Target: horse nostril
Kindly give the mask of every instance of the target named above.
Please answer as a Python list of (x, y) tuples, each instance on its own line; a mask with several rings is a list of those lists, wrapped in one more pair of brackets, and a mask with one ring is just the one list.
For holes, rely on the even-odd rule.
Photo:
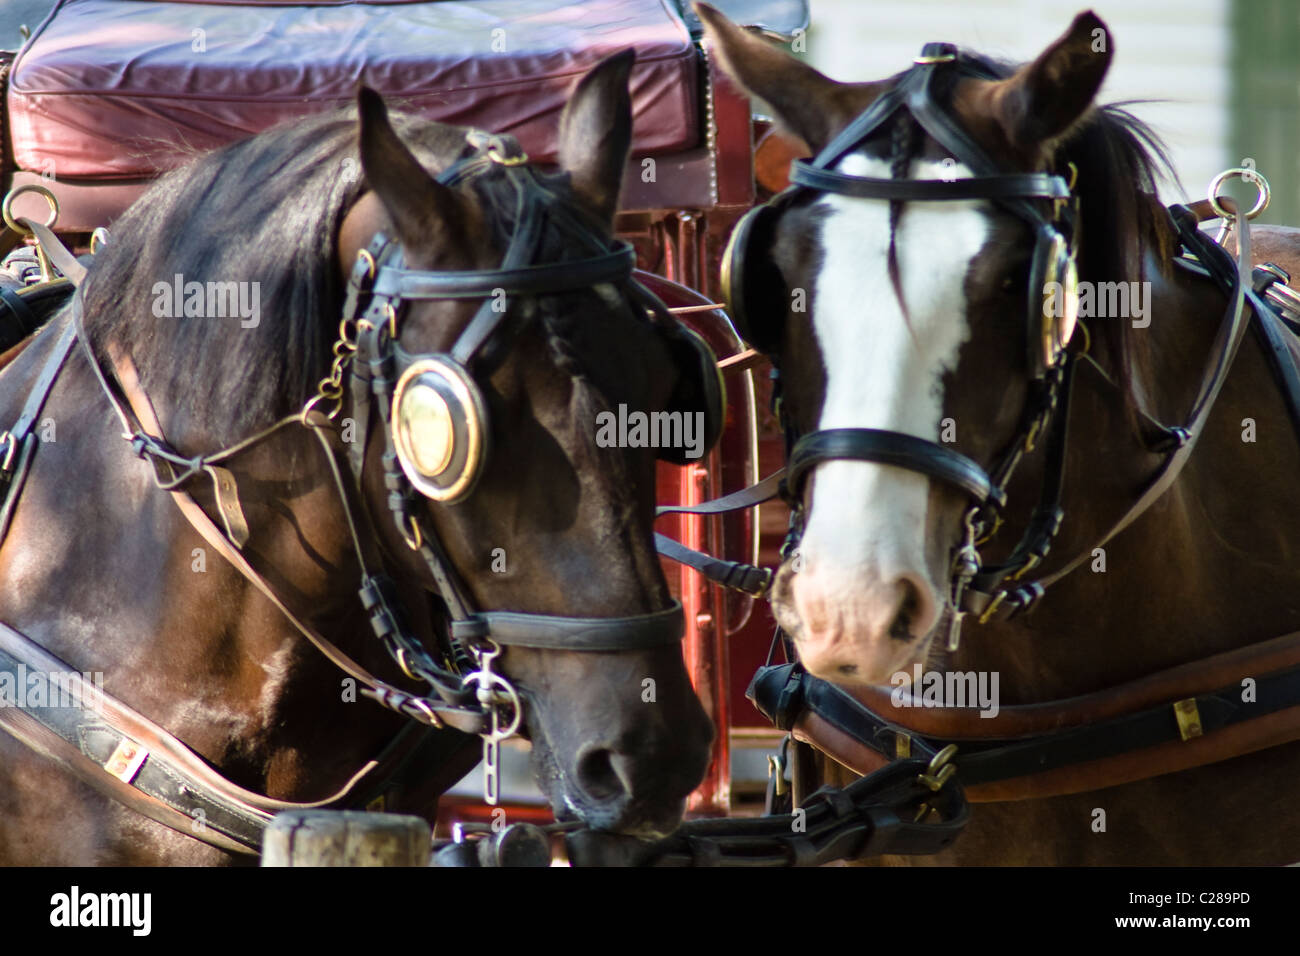
[(626, 789), (611, 760), (611, 751), (603, 748), (594, 748), (579, 759), (576, 770), (578, 783), (584, 792), (593, 800), (605, 802), (624, 796)]
[(916, 636), (913, 626), (921, 607), (921, 596), (917, 587), (908, 578), (899, 582), (903, 590), (903, 597), (898, 611), (889, 629), (890, 637), (897, 640), (910, 641)]

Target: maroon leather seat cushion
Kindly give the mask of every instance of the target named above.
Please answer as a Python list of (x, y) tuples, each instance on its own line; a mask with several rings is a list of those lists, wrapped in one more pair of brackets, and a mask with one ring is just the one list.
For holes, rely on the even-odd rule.
[(263, 3), (225, 0), (204, 3), (145, 0), (62, 0), (15, 60), (7, 100), (14, 157), (20, 169), (52, 173), (57, 178), (129, 179), (152, 176), (181, 164), (194, 153), (240, 139), (288, 119), (350, 102), (362, 82), (380, 91), (390, 103), (434, 119), (517, 135), (528, 154), (543, 162), (555, 159), (558, 116), (578, 77), (606, 55), (633, 46), (638, 58), (631, 77), (636, 153), (686, 150), (700, 142), (696, 52), (678, 15), (665, 0), (471, 0), (460, 2)]

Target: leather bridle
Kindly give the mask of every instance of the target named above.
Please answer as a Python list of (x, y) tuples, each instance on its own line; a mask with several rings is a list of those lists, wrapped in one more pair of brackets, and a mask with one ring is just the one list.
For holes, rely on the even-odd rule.
[[(493, 298), (503, 293), (533, 315), (539, 298), (608, 282), (623, 287), (639, 285), (631, 278), (636, 253), (626, 242), (606, 240), (579, 220), (531, 167), (513, 139), (474, 132), (469, 139), (475, 150), (437, 177), (446, 185), (477, 178), (501, 177), (516, 195), (516, 217), (503, 262), (499, 269), (438, 272), (404, 269), (399, 244), (378, 235), (353, 269), (343, 311), (341, 343), (334, 350), (342, 358), (302, 412), (235, 446), (240, 452), (290, 422), (310, 423), (322, 400), (342, 398), (327, 387), (348, 374), (358, 436), (348, 447), (355, 486), (359, 493), (370, 428), (376, 413), (385, 427), (384, 472), (390, 507), (401, 535), (429, 568), (451, 619), (449, 664), (462, 664), (475, 651), (498, 645), (586, 651), (623, 651), (675, 644), (685, 631), (680, 604), (645, 614), (613, 618), (578, 618), (510, 611), (478, 611), (436, 536), (421, 527), (412, 512), (419, 496), (396, 465), (390, 417), (391, 388), (399, 366), (415, 360), (398, 344), (405, 302), (440, 299), (484, 299), (449, 352), (461, 365), (470, 366), (501, 337), (513, 310), (494, 308)], [(437, 661), (407, 629), (395, 604), (392, 583), (381, 573), (364, 570), (360, 594), (376, 634), (407, 676), (427, 681), (447, 703), (467, 704), (465, 678)], [(532, 265), (548, 221), (595, 254), (581, 260)], [(130, 439), (142, 456), (174, 466), (176, 457), (163, 440), (133, 426)], [(340, 488), (340, 500), (348, 516), (360, 565), (368, 568), (349, 498)], [(101, 385), (125, 422), (129, 422), (126, 408), (101, 369)], [(196, 473), (208, 461), (230, 457), (228, 450), (187, 460), (186, 475)], [(97, 370), (101, 368), (81, 330), (82, 345)], [(426, 700), (433, 710), (441, 702)]]
[[(503, 646), (586, 652), (612, 652), (672, 646), (684, 635), (684, 616), (678, 601), (661, 610), (620, 617), (576, 617), (478, 609), (438, 539), (413, 514), (420, 496), (397, 465), (390, 416), (395, 372), (421, 358), (404, 352), (398, 342), (406, 302), (437, 299), (484, 300), (449, 352), (472, 375), (504, 357), (518, 328), (551, 306), (547, 297), (607, 282), (617, 288), (634, 316), (658, 299), (632, 278), (635, 255), (628, 243), (607, 239), (537, 173), (511, 137), (469, 135), (471, 150), (438, 178), (447, 185), (477, 179), (487, 188), (504, 189), (514, 198), (507, 251), (498, 269), (436, 272), (405, 269), (399, 244), (377, 235), (351, 272), (333, 369), (303, 409), (224, 449), (190, 457), (171, 447), (130, 357), (108, 342), (105, 368), (85, 332), (81, 288), (73, 295), (72, 316), (46, 361), (19, 424), (34, 420), (78, 341), (135, 452), (153, 466), (155, 484), (170, 494), (190, 524), (285, 616), (314, 646), (361, 685), (363, 695), (423, 725), (454, 728), (483, 736), (487, 798), (496, 801), (498, 745), (518, 729), (524, 712), (517, 689), (492, 667)], [(359, 594), (376, 636), (406, 676), (431, 686), (430, 696), (411, 693), (376, 678), (290, 609), (241, 551), (249, 536), (234, 476), (224, 464), (284, 429), (307, 427), (323, 449), (361, 571)], [(157, 821), (181, 830), (192, 807), (203, 807), (211, 826), (192, 835), (223, 849), (255, 852), (272, 811), (296, 806), (251, 794), (210, 770), (179, 741), (115, 700), (100, 734), (112, 756), (88, 755), (75, 730), (22, 713), (21, 732), (2, 719), (0, 726), (60, 762), (87, 782)], [(407, 623), (392, 580), (382, 573), (375, 529), (365, 508), (357, 515), (350, 496), (365, 501), (361, 482), (373, 418), (381, 420), (385, 439), (383, 470), (390, 511), (403, 538), (428, 567), (451, 622), (437, 649), (428, 648)], [(379, 760), (371, 762), (334, 796), (312, 806), (347, 806), (385, 784), (374, 777), (394, 773), (419, 743), (404, 730)], [(7, 434), (16, 475), (5, 460), (5, 519), (11, 514), (33, 455), (29, 426)], [(347, 446), (352, 488), (339, 465), (331, 421), (343, 408), (344, 388), (350, 389), (358, 439)], [(25, 220), (61, 271), (79, 287), (87, 272), (48, 229)], [(586, 253), (582, 259), (534, 264), (549, 229)], [(22, 635), (0, 625), (13, 659), (54, 660)], [(204, 475), (212, 480), (220, 526), (196, 502), (185, 486)], [(135, 754), (124, 774), (119, 757)], [(494, 307), (504, 293), (511, 307)]]
[[(926, 45), (910, 70), (811, 160), (792, 163), (790, 192), (808, 191), (898, 202), (988, 200), (1026, 222), (1036, 234), (1063, 232), (1073, 237), (1077, 214), (1066, 179), (1051, 173), (1005, 173), (935, 99), (935, 78), (953, 74), (995, 79), (975, 65), (958, 59), (955, 46), (936, 42)], [(787, 441), (795, 440), (788, 456), (786, 497), (793, 510), (791, 534), (782, 551), (787, 554), (797, 548), (804, 522), (803, 483), (818, 464), (834, 460), (855, 460), (888, 465), (919, 473), (961, 493), (970, 503), (963, 519), (963, 538), (953, 554), (949, 598), (948, 648), (956, 649), (962, 616), (973, 607), (966, 593), (974, 581), (982, 592), (996, 589), (1006, 577), (1023, 572), (1044, 557), (1060, 524), (1059, 491), (1060, 462), (1047, 468), (1042, 503), (1010, 560), (996, 568), (983, 568), (976, 546), (998, 523), (1006, 501), (1005, 486), (1023, 455), (1056, 417), (1062, 424), (1055, 430), (1049, 447), (1062, 455), (1073, 359), (1063, 348), (1052, 360), (1036, 367), (1015, 438), (991, 470), (951, 448), (914, 435), (872, 428), (835, 428), (797, 436), (792, 424), (786, 419)], [(845, 174), (831, 168), (903, 109), (932, 137), (976, 174), (974, 178), (925, 180), (885, 179)], [(1030, 293), (1042, 285), (1042, 276), (1030, 276)], [(1030, 341), (1031, 354), (1039, 343)]]

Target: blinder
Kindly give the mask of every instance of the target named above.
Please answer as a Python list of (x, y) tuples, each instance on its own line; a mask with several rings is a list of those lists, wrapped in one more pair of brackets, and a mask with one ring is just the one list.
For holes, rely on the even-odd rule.
[(722, 255), (720, 271), (720, 288), (729, 314), (737, 331), (744, 340), (764, 353), (775, 353), (780, 345), (782, 315), (778, 309), (786, 294), (785, 286), (770, 253), (778, 220), (794, 191), (786, 190), (768, 202), (748, 210), (735, 226)]
[[(488, 405), (473, 370), (498, 341), (508, 315), (500, 306), (500, 295), (530, 297), (524, 308), (531, 316), (537, 309), (535, 296), (577, 290), (605, 281), (621, 289), (635, 306), (643, 306), (655, 316), (653, 324), (667, 344), (680, 377), (667, 405), (668, 413), (703, 414), (705, 453), (716, 444), (724, 423), (725, 393), (714, 353), (699, 335), (679, 323), (655, 296), (633, 279), (634, 251), (621, 241), (580, 262), (530, 266), (540, 233), (539, 219), (547, 215), (590, 245), (590, 228), (575, 219), (528, 167), (508, 167), (511, 175), (528, 177), (529, 187), (540, 199), (541, 209), (518, 224), (500, 269), (451, 273), (428, 273), (403, 269), (400, 247), (381, 238), (368, 253), (376, 263), (371, 302), (357, 337), (371, 339), (362, 352), (391, 351), (395, 368), (380, 370), (377, 393), (396, 375), (387, 412), (394, 453), (402, 474), (421, 495), (440, 504), (455, 504), (471, 494), (491, 452), (491, 431)], [(448, 353), (411, 355), (396, 342), (406, 300), (483, 298), (479, 310)], [(446, 184), (458, 182), (482, 168), (482, 159), (473, 158), (455, 165), (438, 178)], [(659, 458), (678, 464), (687, 463), (685, 447), (659, 447)], [(518, 147), (500, 146), (502, 154)]]
[(1075, 330), (1078, 312), (1078, 287), (1077, 266), (1071, 245), (1059, 231), (1047, 224), (1039, 224), (1029, 282), (1029, 313), (1026, 326), (1030, 375), (1036, 380), (1042, 380), (1049, 370), (1058, 366)]
[(393, 393), (391, 419), (397, 458), (403, 472), (416, 490), (431, 500), (442, 503), (452, 503), (466, 497), (473, 489), (489, 451), (489, 434), (486, 404), (472, 375), (448, 355), (430, 355), (413, 360), (399, 351), (399, 365), (406, 358), (406, 367), (399, 377)]

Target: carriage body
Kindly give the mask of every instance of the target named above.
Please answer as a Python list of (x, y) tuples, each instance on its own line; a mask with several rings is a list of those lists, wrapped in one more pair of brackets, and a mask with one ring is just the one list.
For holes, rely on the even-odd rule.
[[(6, 189), (33, 183), (50, 188), (61, 206), (56, 231), (81, 246), (97, 226), (108, 226), (161, 175), (194, 155), (301, 116), (350, 103), (359, 84), (372, 85), (399, 107), (429, 118), (513, 134), (532, 158), (547, 162), (555, 157), (555, 121), (574, 80), (603, 57), (630, 45), (639, 53), (631, 78), (634, 136), (616, 230), (636, 247), (641, 279), (723, 358), (744, 348), (718, 303), (718, 261), (734, 222), (763, 197), (755, 182), (756, 126), (748, 100), (719, 70), (686, 3), (628, 0), (419, 2), (415, 0), (353, 4), (169, 0), (59, 0), (19, 50), (4, 55), (3, 178)], [(763, 659), (773, 628), (766, 604), (710, 584), (691, 569), (664, 562), (670, 586), (686, 610), (685, 655), (696, 688), (718, 730), (712, 764), (689, 809), (705, 815), (731, 811), (731, 741), (767, 746), (777, 736), (743, 696), (749, 676)], [(695, 465), (657, 465), (660, 505), (690, 505), (738, 490), (780, 467), (784, 452), (770, 406), (766, 364), (726, 373), (727, 423), (719, 446)], [(786, 518), (779, 507), (717, 518), (678, 516), (662, 519), (657, 529), (686, 544), (730, 560), (773, 565)], [(722, 6), (737, 19), (785, 36), (808, 25), (804, 0), (760, 3), (738, 0)], [(28, 195), (15, 206), (17, 215), (44, 216), (40, 199)], [(444, 810), (453, 819), (473, 819), (475, 807), (453, 801)]]

